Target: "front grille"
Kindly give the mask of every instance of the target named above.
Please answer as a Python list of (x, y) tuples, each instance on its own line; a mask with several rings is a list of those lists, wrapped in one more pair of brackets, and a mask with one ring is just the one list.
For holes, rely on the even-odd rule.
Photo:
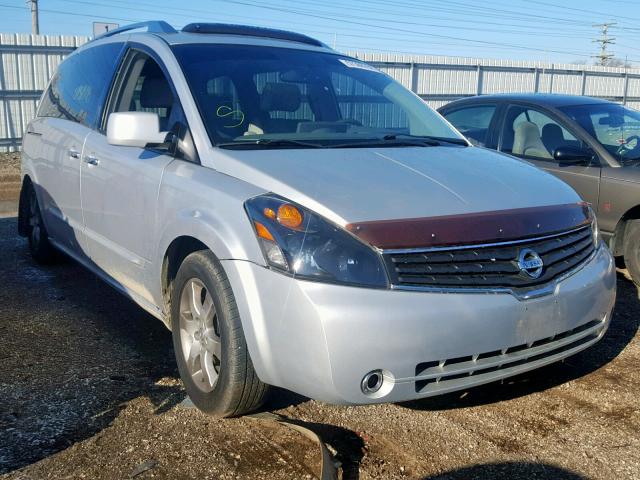
[[(391, 279), (391, 283), (396, 286), (443, 288), (508, 288), (514, 290), (530, 288), (545, 284), (574, 269), (590, 257), (594, 250), (591, 227), (587, 226), (572, 231), (536, 239), (503, 243), (491, 246), (478, 246), (442, 248), (419, 251), (405, 251), (384, 253), (384, 257)], [(518, 263), (520, 254), (524, 249), (529, 249), (537, 253), (543, 262), (542, 272), (538, 278), (533, 278), (522, 271)]]
[(431, 361), (421, 363), (416, 366), (415, 388), (416, 392), (423, 394), (441, 391), (452, 391), (469, 385), (484, 383), (513, 374), (566, 357), (587, 347), (598, 339), (604, 328), (605, 320), (593, 320), (583, 325), (548, 338), (541, 339), (527, 344), (514, 346), (500, 350), (450, 359)]

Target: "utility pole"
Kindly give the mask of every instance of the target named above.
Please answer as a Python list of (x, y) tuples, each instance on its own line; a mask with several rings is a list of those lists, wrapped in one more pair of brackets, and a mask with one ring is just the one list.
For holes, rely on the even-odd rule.
[(32, 20), (32, 34), (36, 34), (37, 35), (40, 33), (39, 28), (39, 19), (38, 4), (38, 0), (28, 0), (27, 4), (28, 3), (30, 3), (31, 8)]
[(610, 45), (615, 44), (615, 37), (609, 37), (609, 29), (617, 24), (614, 22), (607, 22), (609, 23), (597, 24), (593, 25), (601, 30), (601, 36), (598, 38), (593, 40), (594, 43), (600, 44), (600, 53), (592, 57), (598, 59), (598, 64), (602, 66), (606, 66), (609, 60), (615, 56), (611, 53), (608, 53), (607, 48)]

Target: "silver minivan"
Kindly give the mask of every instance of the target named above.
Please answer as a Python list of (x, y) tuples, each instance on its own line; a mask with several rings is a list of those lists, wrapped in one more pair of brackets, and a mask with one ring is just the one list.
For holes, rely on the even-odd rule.
[(405, 401), (465, 389), (549, 364), (591, 346), (601, 338), (609, 325), (616, 287), (613, 259), (600, 239), (593, 212), (568, 185), (522, 161), (473, 146), (417, 96), (372, 66), (341, 54), (307, 36), (283, 31), (223, 24), (190, 24), (178, 32), (163, 22), (148, 22), (114, 30), (77, 50), (59, 66), (24, 137), (19, 225), (37, 262), (53, 262), (62, 252), (84, 265), (171, 328), (178, 367), (187, 392), (197, 407), (216, 416), (236, 416), (260, 407), (271, 384), (331, 403), (356, 404)]

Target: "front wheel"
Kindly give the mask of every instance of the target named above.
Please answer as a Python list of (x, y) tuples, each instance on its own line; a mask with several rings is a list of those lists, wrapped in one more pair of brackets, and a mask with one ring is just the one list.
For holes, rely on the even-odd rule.
[(625, 264), (632, 278), (636, 285), (640, 286), (640, 220), (632, 220), (627, 224), (624, 242), (624, 258)]
[(219, 262), (210, 251), (198, 251), (187, 256), (180, 267), (173, 286), (171, 306), (173, 344), (179, 371), (187, 392), (195, 406), (206, 413), (221, 417), (238, 416), (256, 409), (263, 403), (269, 387), (259, 380), (255, 372), (248, 352), (238, 311), (229, 282)]

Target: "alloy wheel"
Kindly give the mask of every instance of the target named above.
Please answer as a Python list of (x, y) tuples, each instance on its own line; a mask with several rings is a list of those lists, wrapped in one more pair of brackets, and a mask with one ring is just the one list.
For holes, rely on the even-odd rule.
[(40, 241), (42, 232), (41, 219), (35, 189), (32, 188), (30, 193), (29, 210), (29, 217), (30, 235), (33, 245), (38, 245)]
[(214, 389), (220, 372), (221, 356), (221, 341), (215, 306), (211, 295), (202, 281), (196, 278), (192, 278), (186, 282), (181, 292), (179, 313), (180, 339), (183, 355), (192, 380), (199, 389), (204, 392), (209, 392)]

